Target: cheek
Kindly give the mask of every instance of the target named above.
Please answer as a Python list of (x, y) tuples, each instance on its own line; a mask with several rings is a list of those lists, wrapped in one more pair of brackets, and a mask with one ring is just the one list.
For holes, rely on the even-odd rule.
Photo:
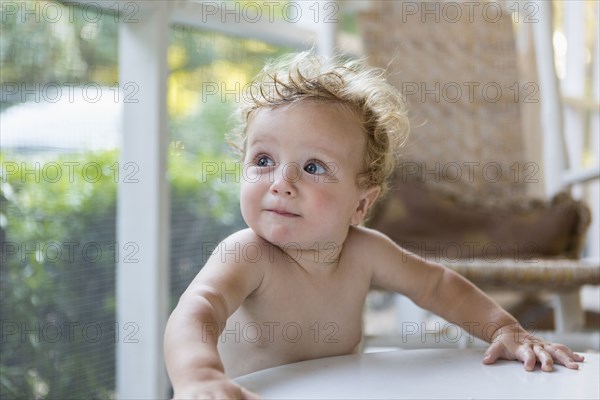
[(310, 203), (312, 208), (317, 214), (333, 215), (342, 211), (341, 207), (346, 201), (346, 195), (342, 192), (340, 192), (338, 187), (334, 187), (338, 183), (330, 183), (311, 192), (306, 198)]
[(240, 190), (240, 201), (242, 208), (252, 205), (256, 200), (257, 195), (256, 191), (255, 184), (244, 182), (242, 182)]
[(316, 209), (330, 214), (331, 215), (337, 215), (340, 219), (345, 221), (353, 211), (355, 207), (354, 199), (357, 197), (356, 191), (352, 188), (343, 186), (342, 183), (331, 183), (329, 187), (325, 190), (321, 190), (314, 193), (313, 199), (314, 203), (313, 204)]
[(258, 212), (260, 208), (265, 191), (269, 189), (265, 186), (262, 181), (255, 182), (243, 180), (240, 189), (240, 207), (242, 215), (248, 225)]

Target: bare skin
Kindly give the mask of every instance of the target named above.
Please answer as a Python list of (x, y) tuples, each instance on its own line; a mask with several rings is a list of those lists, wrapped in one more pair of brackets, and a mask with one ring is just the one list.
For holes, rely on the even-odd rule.
[(482, 361), (488, 365), (499, 359), (520, 360), (530, 372), (538, 361), (544, 371), (550, 371), (555, 362), (576, 370), (583, 358), (562, 345), (548, 343), (532, 336), (518, 325), (517, 321), (477, 288), (459, 275), (438, 264), (427, 261), (405, 251), (382, 234), (359, 226), (379, 194), (379, 188), (358, 188), (355, 177), (362, 171), (365, 140), (353, 114), (337, 104), (303, 101), (292, 105), (258, 111), (249, 125), (245, 175), (241, 190), (242, 213), (249, 228), (233, 234), (222, 242), (183, 295), (168, 322), (165, 337), (165, 353), (168, 371), (175, 390), (175, 398), (257, 398), (254, 394), (231, 382), (231, 378), (262, 369), (298, 361), (357, 352), (362, 333), (361, 314), (368, 289), (374, 285), (405, 295), (421, 306), (464, 328), (467, 332), (492, 343)]

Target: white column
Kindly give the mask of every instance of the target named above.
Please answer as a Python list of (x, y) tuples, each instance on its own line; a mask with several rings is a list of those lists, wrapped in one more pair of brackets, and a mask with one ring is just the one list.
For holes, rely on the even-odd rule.
[(544, 165), (544, 176), (546, 195), (550, 197), (560, 190), (562, 185), (562, 177), (567, 165), (564, 149), (562, 119), (559, 89), (554, 67), (554, 53), (552, 45), (552, 4), (545, 0), (536, 1), (539, 11), (537, 15), (538, 22), (533, 24), (540, 88), (541, 108), (541, 123), (543, 135)]
[[(597, 178), (596, 180), (589, 184), (588, 200), (588, 204), (592, 210), (592, 222), (588, 232), (587, 251), (587, 256), (592, 258), (599, 259), (600, 255), (600, 184)], [(593, 101), (600, 104), (600, 23), (598, 23), (600, 15), (600, 4), (595, 3), (595, 30), (594, 34), (595, 42), (595, 48), (593, 49), (592, 68)], [(596, 160), (596, 169), (600, 160), (600, 117), (597, 107), (591, 117), (590, 125), (591, 133), (591, 147), (594, 159)]]
[(314, 1), (293, 1), (294, 6), (293, 9), (296, 10), (298, 22), (300, 26), (316, 33), (316, 41), (313, 43), (305, 43), (309, 46), (315, 46), (317, 54), (327, 57), (331, 56), (335, 53), (337, 24), (340, 22), (341, 16), (340, 5), (338, 1), (332, 0), (327, 1), (323, 0), (316, 0)]
[(151, 399), (166, 398), (168, 386), (162, 351), (162, 341), (168, 302), (168, 188), (166, 178), (167, 125), (166, 105), (167, 51), (169, 20), (169, 3), (164, 1), (139, 2), (139, 11), (135, 16), (135, 21), (121, 23), (119, 35), (119, 61), (120, 87), (128, 87), (127, 94), (136, 91), (124, 104), (123, 125), (123, 139), (120, 160), (121, 172), (125, 171), (118, 186), (117, 210), (117, 238), (120, 251), (117, 266), (117, 314), (119, 334), (117, 346), (117, 399)]
[(341, 17), (340, 6), (339, 2), (330, 0), (326, 1), (320, 0), (319, 2), (315, 2), (314, 5), (319, 7), (319, 13), (314, 16), (317, 27), (317, 36), (318, 40), (317, 45), (317, 50), (319, 54), (330, 58), (336, 51), (336, 39), (337, 25), (340, 21)]
[[(564, 31), (567, 42), (566, 67), (566, 74), (561, 83), (561, 94), (570, 98), (585, 99), (585, 79), (586, 75), (585, 66), (585, 16), (584, 9), (585, 3), (581, 1), (568, 1), (563, 4), (564, 18)], [(583, 147), (585, 131), (584, 124), (584, 114), (581, 109), (564, 104), (564, 135), (568, 157), (568, 169), (574, 172), (580, 171), (582, 167)], [(581, 197), (581, 187), (576, 186), (573, 191), (574, 196)]]

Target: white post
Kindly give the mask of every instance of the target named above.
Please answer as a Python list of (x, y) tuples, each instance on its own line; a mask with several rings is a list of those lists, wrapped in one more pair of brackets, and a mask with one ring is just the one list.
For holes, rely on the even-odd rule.
[[(592, 210), (592, 222), (588, 232), (587, 249), (587, 257), (599, 259), (600, 257), (600, 184), (597, 178), (595, 181), (589, 184), (588, 191), (588, 204)], [(595, 4), (595, 30), (594, 34), (595, 42), (595, 47), (593, 50), (592, 69), (593, 102), (600, 103), (600, 25), (597, 21), (600, 16), (600, 3)], [(591, 147), (593, 156), (597, 164), (600, 160), (600, 116), (597, 107), (591, 117), (590, 125), (591, 135)]]
[(168, 384), (162, 353), (162, 341), (168, 305), (168, 188), (166, 178), (167, 126), (166, 104), (167, 53), (169, 18), (169, 3), (162, 1), (152, 2), (139, 2), (139, 11), (132, 22), (123, 21), (120, 27), (119, 62), (120, 85), (129, 96), (124, 102), (123, 125), (123, 139), (120, 160), (120, 177), (117, 202), (117, 237), (119, 249), (117, 267), (117, 311), (118, 329), (116, 386), (118, 399), (155, 399), (167, 397)]
[[(565, 2), (563, 6), (564, 16), (564, 32), (567, 42), (566, 67), (566, 74), (561, 83), (561, 91), (564, 96), (581, 99), (585, 98), (585, 32), (585, 16), (584, 9), (585, 3), (580, 1)], [(580, 171), (582, 167), (584, 133), (584, 112), (565, 103), (564, 112), (564, 135), (568, 157), (568, 169), (574, 172)], [(574, 196), (581, 197), (581, 187), (576, 186), (573, 191)]]
[(552, 3), (545, 1), (536, 1), (539, 11), (536, 23), (533, 24), (537, 63), (540, 86), (541, 110), (541, 122), (543, 135), (544, 163), (544, 176), (546, 195), (550, 197), (557, 193), (562, 187), (562, 177), (567, 165), (564, 149), (562, 118), (559, 89), (554, 67), (554, 53), (552, 45)]
[(298, 23), (303, 27), (316, 33), (315, 43), (306, 43), (309, 45), (316, 45), (316, 50), (318, 54), (326, 57), (330, 57), (335, 53), (337, 25), (341, 17), (340, 12), (340, 6), (339, 2), (335, 0), (331, 1), (319, 0), (309, 2), (303, 1), (294, 1), (293, 3), (298, 13)]
[(317, 25), (317, 35), (318, 39), (317, 44), (317, 50), (319, 54), (328, 57), (332, 56), (336, 50), (336, 39), (337, 25), (341, 17), (340, 9), (340, 5), (338, 1), (324, 1), (322, 0), (314, 4), (319, 6), (320, 12), (315, 16), (315, 22)]

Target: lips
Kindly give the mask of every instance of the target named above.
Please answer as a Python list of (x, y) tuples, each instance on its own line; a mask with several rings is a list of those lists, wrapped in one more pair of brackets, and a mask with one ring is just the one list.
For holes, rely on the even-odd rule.
[(287, 211), (282, 209), (266, 209), (267, 212), (275, 214), (280, 216), (289, 217), (299, 217), (300, 215), (293, 213)]

